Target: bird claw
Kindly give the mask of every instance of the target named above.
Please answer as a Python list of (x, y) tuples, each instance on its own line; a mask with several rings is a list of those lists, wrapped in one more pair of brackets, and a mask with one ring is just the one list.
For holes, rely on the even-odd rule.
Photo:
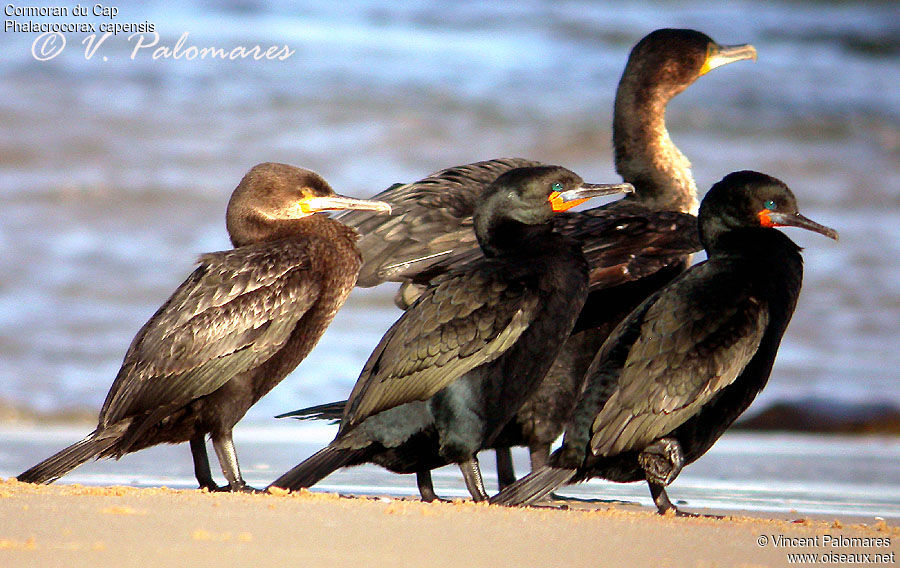
[(242, 493), (255, 494), (266, 493), (266, 491), (254, 488), (244, 483), (240, 483), (233, 487), (229, 485), (221, 486), (217, 486), (213, 489), (209, 490), (215, 492), (223, 492)]
[(560, 502), (548, 496), (540, 500), (535, 503), (530, 504), (529, 507), (534, 508), (544, 509), (563, 510), (570, 510), (570, 505), (564, 502)]
[(660, 515), (672, 514), (676, 517), (683, 518), (701, 518), (720, 519), (724, 519), (726, 516), (711, 514), (706, 514), (694, 513), (682, 510), (676, 507), (674, 507), (666, 511), (659, 511)]

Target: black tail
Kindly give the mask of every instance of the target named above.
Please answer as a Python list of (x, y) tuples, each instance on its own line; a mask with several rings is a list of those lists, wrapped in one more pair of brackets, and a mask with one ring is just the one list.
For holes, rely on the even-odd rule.
[(269, 487), (275, 487), (292, 490), (311, 487), (330, 474), (340, 468), (350, 465), (357, 465), (366, 461), (367, 450), (336, 448), (332, 446), (327, 446), (290, 470), (271, 483)]
[(276, 418), (292, 417), (301, 420), (331, 420), (333, 424), (341, 420), (347, 401), (337, 401), (294, 411), (278, 415)]
[(509, 486), (490, 499), (490, 503), (510, 506), (527, 505), (535, 502), (569, 482), (575, 475), (577, 470), (556, 468), (548, 466), (543, 466)]
[(98, 457), (120, 439), (120, 435), (112, 434), (108, 431), (94, 431), (82, 440), (64, 449), (17, 476), (19, 482), (48, 484), (58, 479), (73, 469), (92, 458)]

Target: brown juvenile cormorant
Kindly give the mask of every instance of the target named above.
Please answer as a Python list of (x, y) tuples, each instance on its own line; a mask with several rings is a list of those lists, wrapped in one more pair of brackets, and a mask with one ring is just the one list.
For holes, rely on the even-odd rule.
[(198, 267), (138, 332), (100, 411), (98, 426), (89, 436), (17, 476), (20, 482), (50, 483), (91, 458), (116, 457), (161, 443), (190, 442), (196, 477), (201, 487), (216, 490), (206, 453), (205, 436), (210, 436), (230, 491), (245, 489), (232, 440), (232, 429), (249, 408), (283, 379), (311, 351), (354, 286), (362, 260), (355, 244), (357, 232), (316, 211), (354, 208), (390, 212), (389, 204), (340, 197), (317, 173), (283, 164), (265, 163), (252, 168), (235, 189), (227, 208), (227, 228), (235, 249), (202, 255)]
[(701, 457), (749, 405), (768, 380), (779, 344), (794, 310), (803, 279), (800, 248), (774, 226), (796, 226), (837, 239), (837, 233), (800, 215), (793, 193), (780, 180), (755, 172), (734, 172), (715, 184), (701, 203), (698, 229), (709, 259), (689, 269), (638, 306), (613, 331), (588, 369), (584, 388), (566, 430), (562, 447), (551, 455), (549, 463), (500, 492), (491, 502), (510, 505), (531, 503), (567, 483), (600, 477), (619, 482), (646, 480), (660, 513), (676, 509), (664, 491), (685, 465)]
[(373, 462), (399, 473), (416, 473), (423, 500), (436, 499), (429, 470), (451, 463), (458, 463), (473, 499), (487, 499), (475, 455), (495, 436), (537, 386), (569, 333), (587, 295), (587, 265), (578, 242), (554, 231), (550, 221), (555, 211), (563, 211), (596, 196), (632, 190), (629, 184), (595, 186), (586, 184), (576, 174), (555, 165), (510, 169), (485, 189), (474, 212), (475, 232), (484, 257), (438, 277), (389, 330), (369, 358), (345, 406), (337, 437), (326, 447), (274, 481), (271, 485), (294, 490), (311, 486), (340, 467)]
[[(757, 57), (751, 45), (721, 46), (699, 31), (663, 28), (647, 35), (633, 48), (617, 89), (614, 112), (613, 135), (616, 168), (625, 181), (633, 184), (636, 192), (612, 204), (582, 212), (560, 215), (554, 221), (558, 230), (581, 241), (590, 268), (590, 295), (572, 336), (568, 339), (541, 386), (494, 443), (498, 448), (498, 472), (501, 488), (515, 480), (509, 446), (529, 446), (533, 470), (546, 462), (552, 442), (558, 438), (573, 407), (588, 365), (613, 327), (639, 303), (689, 266), (689, 255), (701, 248), (696, 232), (697, 193), (689, 162), (670, 139), (665, 123), (666, 104), (706, 72), (724, 64)], [(404, 281), (396, 303), (407, 306), (432, 276), (480, 256), (470, 227), (475, 197), (482, 186), (507, 169), (538, 164), (529, 160), (512, 158), (486, 161), (447, 169), (414, 183), (392, 187), (375, 197), (392, 203), (395, 212), (389, 217), (376, 217), (364, 212), (339, 213), (339, 219), (361, 231), (360, 249), (365, 259), (358, 284), (370, 287), (387, 280)], [(340, 419), (343, 403), (332, 403), (291, 413), (300, 417)]]

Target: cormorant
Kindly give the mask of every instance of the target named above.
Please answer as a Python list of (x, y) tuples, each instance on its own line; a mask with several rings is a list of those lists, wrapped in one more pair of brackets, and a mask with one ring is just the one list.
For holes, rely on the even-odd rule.
[(416, 473), (422, 499), (435, 500), (430, 469), (457, 462), (474, 500), (486, 500), (476, 455), (495, 436), (537, 386), (570, 332), (587, 294), (587, 266), (579, 243), (554, 231), (550, 220), (555, 212), (566, 210), (595, 196), (632, 190), (630, 184), (588, 185), (570, 171), (555, 165), (513, 169), (501, 175), (485, 189), (474, 212), (474, 228), (484, 257), (438, 277), (386, 333), (367, 361), (347, 402), (336, 438), (327, 446), (274, 481), (272, 486), (295, 490), (311, 486), (340, 467), (373, 462), (399, 473)]
[(685, 465), (701, 457), (749, 405), (768, 380), (779, 344), (794, 310), (802, 283), (802, 260), (799, 247), (775, 227), (796, 226), (837, 239), (837, 233), (799, 214), (795, 197), (783, 182), (761, 173), (744, 171), (729, 174), (710, 189), (699, 210), (699, 232), (709, 260), (695, 265), (643, 302), (615, 328), (588, 369), (584, 389), (564, 433), (563, 446), (551, 455), (549, 463), (501, 491), (491, 502), (509, 505), (532, 503), (565, 484), (600, 477), (619, 482), (646, 480), (659, 512), (678, 511), (664, 491)]
[(362, 260), (355, 231), (316, 211), (351, 208), (390, 212), (389, 204), (339, 197), (317, 173), (283, 164), (265, 163), (252, 167), (236, 188), (227, 206), (227, 227), (234, 249), (201, 255), (197, 268), (137, 333), (102, 407), (97, 428), (87, 437), (17, 476), (20, 482), (50, 483), (91, 458), (116, 457), (161, 443), (190, 442), (196, 478), (202, 488), (219, 489), (212, 478), (204, 438), (209, 433), (230, 491), (245, 489), (232, 440), (232, 429), (250, 407), (292, 371), (313, 348), (354, 286)]
[[(687, 268), (690, 255), (700, 249), (696, 226), (697, 191), (687, 158), (674, 145), (665, 126), (666, 104), (706, 72), (724, 64), (757, 57), (751, 45), (721, 46), (699, 31), (662, 28), (647, 35), (633, 48), (618, 86), (614, 110), (613, 136), (616, 168), (625, 181), (633, 184), (636, 192), (603, 207), (555, 217), (556, 229), (580, 241), (590, 268), (590, 294), (572, 335), (566, 342), (540, 388), (493, 443), (498, 449), (498, 474), (501, 488), (515, 480), (509, 446), (528, 445), (533, 469), (546, 463), (551, 444), (558, 438), (573, 407), (587, 367), (614, 326), (649, 295)], [(350, 210), (337, 217), (360, 231), (364, 262), (358, 286), (373, 286), (387, 280), (403, 282), (396, 302), (405, 308), (434, 276), (480, 256), (471, 229), (474, 200), (482, 186), (511, 168), (538, 165), (530, 160), (509, 157), (445, 169), (417, 182), (390, 188), (374, 197), (392, 203), (395, 211), (387, 218)], [(340, 401), (287, 414), (304, 418), (340, 419), (343, 407)]]

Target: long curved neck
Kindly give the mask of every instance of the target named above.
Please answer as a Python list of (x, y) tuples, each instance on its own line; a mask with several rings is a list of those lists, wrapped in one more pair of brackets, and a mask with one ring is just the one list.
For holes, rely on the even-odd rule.
[(654, 209), (673, 210), (696, 214), (698, 209), (697, 188), (692, 175), (690, 162), (673, 143), (666, 128), (665, 121), (666, 105), (675, 93), (668, 93), (640, 81), (626, 69), (618, 88), (614, 108), (613, 137), (616, 169), (625, 181), (634, 185), (636, 191), (625, 198)]

